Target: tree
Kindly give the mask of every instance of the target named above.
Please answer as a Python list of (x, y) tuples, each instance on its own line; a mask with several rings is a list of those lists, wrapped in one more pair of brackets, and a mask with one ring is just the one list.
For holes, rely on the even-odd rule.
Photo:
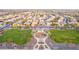
[(15, 22), (12, 26), (13, 28), (17, 28), (17, 24)]

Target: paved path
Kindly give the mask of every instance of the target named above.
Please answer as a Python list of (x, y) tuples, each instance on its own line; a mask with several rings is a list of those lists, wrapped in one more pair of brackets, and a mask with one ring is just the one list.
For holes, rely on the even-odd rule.
[[(47, 34), (45, 38), (38, 38), (35, 36), (36, 32), (34, 35), (34, 37), (37, 41), (34, 47), (32, 48), (35, 50), (43, 50), (44, 49), (45, 50), (50, 49), (50, 48), (45, 41), (48, 37), (48, 36)], [(43, 33), (45, 33), (44, 30)], [(38, 32), (39, 32), (39, 31), (38, 30)]]
[(45, 41), (50, 48), (52, 49), (54, 45), (55, 44), (51, 42), (53, 41), (48, 37)]
[(25, 45), (27, 46), (25, 47), (23, 48), (25, 49), (33, 49), (34, 45), (36, 44), (37, 40), (33, 37), (31, 41)]

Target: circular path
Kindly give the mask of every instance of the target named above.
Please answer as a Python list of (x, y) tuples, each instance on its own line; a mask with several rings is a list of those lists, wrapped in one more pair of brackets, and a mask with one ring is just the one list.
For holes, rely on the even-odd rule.
[(47, 33), (46, 33), (43, 31), (37, 31), (34, 35), (34, 37), (37, 41), (33, 48), (33, 49), (38, 50), (42, 50), (49, 49), (51, 48), (47, 45), (46, 40), (48, 37)]

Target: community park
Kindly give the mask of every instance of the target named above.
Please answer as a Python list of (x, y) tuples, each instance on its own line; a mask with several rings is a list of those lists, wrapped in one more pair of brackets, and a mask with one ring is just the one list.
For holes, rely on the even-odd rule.
[[(72, 11), (64, 10), (64, 12), (56, 10), (52, 11), (54, 10), (22, 10), (18, 12), (17, 10), (12, 10), (12, 12), (10, 11), (9, 13), (7, 10), (7, 15), (4, 10), (4, 12), (5, 14), (0, 16), (0, 49), (18, 49), (33, 50), (78, 50), (79, 48), (79, 23), (78, 14), (79, 10), (77, 11)], [(56, 12), (58, 13), (55, 13)]]

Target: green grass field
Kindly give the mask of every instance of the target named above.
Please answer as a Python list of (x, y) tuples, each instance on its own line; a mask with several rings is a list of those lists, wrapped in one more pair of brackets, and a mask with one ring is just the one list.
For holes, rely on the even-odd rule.
[(26, 43), (30, 41), (32, 37), (32, 30), (24, 30), (16, 29), (13, 29), (5, 31), (3, 35), (1, 36), (0, 37), (0, 42), (3, 42), (12, 41), (17, 44), (21, 45)]
[(79, 32), (75, 30), (49, 30), (48, 33), (52, 41), (54, 40), (56, 43), (70, 43), (79, 44)]

